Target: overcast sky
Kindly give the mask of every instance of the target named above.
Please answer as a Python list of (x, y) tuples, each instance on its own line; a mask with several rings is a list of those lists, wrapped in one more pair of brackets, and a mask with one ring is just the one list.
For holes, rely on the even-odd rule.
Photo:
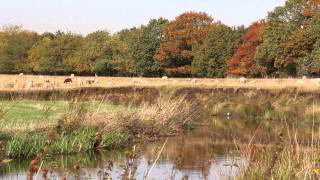
[(21, 25), (26, 29), (33, 30), (41, 33), (45, 31), (54, 32), (58, 30), (69, 31), (84, 34), (98, 30), (107, 30), (111, 32), (115, 32), (123, 28), (128, 28), (145, 24), (152, 18), (164, 17), (171, 20), (178, 15), (186, 11), (198, 11), (205, 12), (228, 25), (248, 25), (254, 21), (264, 18), (267, 14), (267, 12), (273, 10), (276, 6), (283, 5), (286, 0), (0, 0), (0, 26), (8, 24), (16, 24)]

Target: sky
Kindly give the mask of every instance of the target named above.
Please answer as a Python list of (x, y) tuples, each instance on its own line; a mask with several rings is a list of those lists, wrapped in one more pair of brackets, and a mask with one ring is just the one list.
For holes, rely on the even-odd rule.
[(231, 26), (244, 25), (248, 26), (255, 21), (266, 17), (268, 11), (272, 11), (276, 6), (283, 5), (286, 0), (0, 0), (0, 27), (10, 24), (21, 25), (26, 29), (41, 33), (46, 31), (55, 32), (58, 30), (69, 31), (76, 33), (85, 34), (99, 30), (106, 30), (113, 33), (125, 28), (147, 24), (150, 19), (154, 18), (163, 17), (172, 20), (177, 16), (187, 11), (198, 11), (205, 12), (210, 15), (216, 20), (219, 20), (226, 24)]

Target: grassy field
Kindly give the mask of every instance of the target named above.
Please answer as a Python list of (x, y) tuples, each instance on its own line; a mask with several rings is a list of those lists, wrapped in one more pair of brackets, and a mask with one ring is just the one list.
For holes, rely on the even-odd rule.
[[(312, 91), (320, 89), (320, 79), (296, 79), (292, 78), (284, 79), (247, 79), (245, 83), (239, 81), (239, 79), (235, 78), (216, 79), (200, 78), (195, 79), (189, 78), (169, 78), (166, 80), (159, 78), (141, 78), (119, 77), (98, 77), (99, 83), (90, 85), (86, 83), (86, 80), (95, 77), (80, 77), (83, 84), (78, 83), (78, 77), (72, 77), (74, 83), (66, 84), (63, 83), (66, 78), (71, 78), (68, 76), (44, 76), (44, 77), (28, 75), (19, 76), (17, 75), (0, 75), (0, 90), (21, 90), (25, 89), (26, 84), (27, 80), (33, 80), (34, 87), (31, 89), (61, 89), (83, 87), (90, 87), (94, 86), (99, 87), (123, 87), (132, 86), (155, 87), (167, 86), (190, 87), (228, 87), (237, 88), (244, 87), (249, 88), (272, 89), (279, 89), (296, 88), (307, 91)], [(50, 86), (43, 88), (43, 78), (50, 80)], [(14, 86), (14, 82), (18, 82), (16, 86)]]
[(0, 124), (1, 131), (6, 132), (14, 132), (33, 131), (37, 129), (42, 129), (50, 127), (55, 125), (60, 118), (74, 107), (72, 106), (85, 106), (86, 110), (90, 112), (110, 113), (135, 111), (137, 108), (127, 106), (113, 105), (110, 103), (94, 101), (92, 102), (78, 102), (74, 105), (72, 102), (62, 101), (50, 101), (28, 100), (23, 100), (19, 101), (17, 100), (15, 101), (0, 101), (0, 118), (1, 126)]

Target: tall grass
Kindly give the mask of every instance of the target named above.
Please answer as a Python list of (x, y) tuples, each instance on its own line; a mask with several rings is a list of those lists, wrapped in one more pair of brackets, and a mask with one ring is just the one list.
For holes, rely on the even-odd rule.
[(186, 97), (182, 97), (172, 98), (160, 98), (153, 104), (144, 104), (140, 105), (137, 111), (131, 112), (119, 112), (106, 114), (96, 113), (84, 123), (94, 125), (99, 127), (102, 132), (106, 132), (121, 131), (127, 132), (131, 135), (137, 137), (156, 138), (161, 136), (165, 136), (172, 135), (179, 133), (183, 130), (184, 126), (199, 119), (200, 115), (201, 108), (198, 108), (196, 103), (188, 101)]

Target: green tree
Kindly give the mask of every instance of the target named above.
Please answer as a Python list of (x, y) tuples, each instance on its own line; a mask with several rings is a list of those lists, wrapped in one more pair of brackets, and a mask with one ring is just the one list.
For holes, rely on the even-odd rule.
[(87, 35), (85, 38), (81, 39), (80, 43), (80, 47), (78, 49), (71, 58), (70, 60), (74, 67), (76, 72), (81, 73), (90, 73), (92, 74), (96, 72), (103, 74), (108, 74), (107, 69), (103, 68), (101, 62), (104, 61), (111, 63), (112, 58), (113, 54), (111, 44), (111, 37), (109, 33), (104, 31), (97, 31)]
[(133, 64), (134, 62), (135, 73), (140, 76), (158, 76), (163, 73), (163, 69), (160, 63), (154, 59), (154, 57), (160, 46), (160, 44), (164, 38), (164, 34), (163, 30), (167, 24), (168, 20), (161, 18), (157, 19), (154, 19), (149, 22), (147, 26), (142, 28), (142, 31), (137, 40), (133, 42), (133, 43), (129, 50), (132, 56)]
[(19, 26), (7, 26), (3, 27), (4, 31), (0, 34), (0, 43), (1, 41), (0, 49), (0, 72), (6, 73), (9, 72), (18, 72), (27, 71), (29, 68), (27, 63), (27, 58), (29, 49), (36, 43), (39, 37), (37, 33), (24, 30)]
[(226, 69), (226, 61), (233, 55), (235, 50), (239, 45), (241, 41), (241, 35), (245, 32), (244, 27), (239, 27), (238, 29), (232, 28), (222, 24), (219, 24), (212, 27), (212, 29), (204, 41), (202, 45), (195, 47), (192, 52), (193, 52), (194, 59), (192, 63), (192, 71), (193, 75), (203, 77), (224, 77)]
[(130, 76), (135, 75), (135, 68), (130, 51), (130, 47), (136, 42), (141, 32), (141, 28), (133, 28), (129, 29), (126, 29), (122, 30), (114, 35), (112, 38), (112, 42), (113, 50), (114, 53), (112, 59), (112, 65), (114, 68), (114, 73), (115, 73), (120, 76)]
[(47, 73), (64, 73), (75, 72), (75, 66), (73, 62), (73, 57), (75, 52), (79, 51), (81, 42), (82, 36), (69, 33), (65, 33), (58, 31), (56, 34), (54, 39), (50, 39), (49, 37), (43, 37), (37, 44), (33, 46), (31, 50), (29, 51), (28, 62), (31, 66), (32, 70), (36, 72)]

